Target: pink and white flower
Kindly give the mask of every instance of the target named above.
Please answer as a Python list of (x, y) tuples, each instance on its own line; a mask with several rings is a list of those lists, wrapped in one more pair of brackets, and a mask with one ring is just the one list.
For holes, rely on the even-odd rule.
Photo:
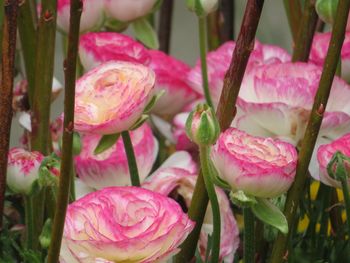
[[(215, 105), (218, 104), (223, 86), (224, 77), (229, 67), (236, 42), (230, 41), (225, 43), (217, 49), (208, 53), (207, 55), (208, 73), (208, 77), (211, 96)], [(276, 46), (268, 45), (264, 45), (257, 41), (256, 40), (254, 49), (251, 54), (247, 67), (247, 71), (256, 66), (261, 65), (278, 63), (290, 61), (291, 59), (289, 54), (284, 50)], [(188, 73), (188, 80), (190, 84), (195, 90), (203, 95), (201, 67), (201, 63), (199, 59), (194, 68)]]
[(88, 72), (76, 82), (75, 107), (75, 121), (74, 126), (77, 131), (85, 133), (106, 134), (112, 134), (127, 130), (140, 118), (145, 107), (151, 98), (156, 76), (152, 70), (140, 64), (120, 61), (114, 62), (105, 63)]
[(164, 262), (179, 251), (179, 246), (193, 229), (194, 223), (182, 211), (180, 206), (173, 200), (162, 195), (145, 189), (134, 187), (110, 187), (87, 195), (68, 206), (60, 255), (60, 263), (75, 263), (102, 262), (106, 263), (119, 262), (137, 262), (141, 263)]
[[(82, 136), (82, 150), (79, 155), (74, 158), (75, 166), (77, 175), (86, 185), (95, 189), (102, 189), (103, 187), (114, 186), (126, 186), (131, 185), (127, 159), (122, 138), (119, 138), (115, 145), (100, 154), (95, 155), (94, 151), (102, 136), (95, 134), (86, 134)], [(144, 124), (136, 130), (130, 132), (131, 140), (132, 142), (138, 168), (140, 180), (143, 181), (150, 172), (155, 161), (158, 151), (158, 145), (157, 141), (153, 135), (151, 129), (148, 124)]]
[(150, 61), (150, 56), (144, 46), (136, 41), (130, 37), (125, 35), (113, 32), (92, 32), (84, 34), (80, 37), (79, 48), (79, 54), (80, 60), (85, 70), (90, 70), (101, 64), (105, 62), (112, 61), (125, 61), (141, 63), (141, 64), (148, 65)]
[[(300, 142), (304, 135), (316, 92), (319, 84), (322, 68), (312, 64), (302, 63), (280, 63), (256, 67), (252, 69), (245, 75), (237, 103), (241, 112), (241, 116), (237, 120), (235, 124), (238, 128), (244, 130), (253, 135), (278, 138), (286, 140), (296, 145)], [(333, 86), (327, 106), (322, 125), (320, 135), (335, 138), (345, 133), (350, 129), (350, 105), (347, 103), (350, 99), (350, 87), (342, 80), (336, 77), (333, 82)]]
[(135, 1), (125, 0), (105, 0), (105, 10), (107, 15), (119, 21), (124, 22), (129, 22), (142, 17), (152, 12), (152, 11), (156, 6), (160, 0), (139, 0)]
[(162, 116), (172, 116), (180, 111), (184, 106), (198, 98), (199, 94), (190, 87), (187, 81), (187, 75), (190, 70), (190, 67), (184, 63), (160, 51), (154, 50), (150, 50), (149, 53), (151, 57), (151, 62), (150, 66), (154, 71), (156, 75), (156, 79), (155, 90), (157, 91), (164, 90), (165, 92), (157, 102), (152, 110), (152, 112)]
[[(312, 174), (315, 179), (318, 180), (327, 185), (338, 188), (341, 188), (341, 182), (333, 178), (328, 174), (327, 167), (332, 158), (334, 154), (338, 151), (342, 152), (346, 156), (350, 157), (350, 133), (335, 140), (330, 143), (321, 145), (318, 149), (317, 154), (317, 158), (319, 166), (319, 174)], [(350, 185), (350, 179), (349, 182)]]
[(240, 190), (249, 195), (264, 198), (272, 198), (280, 195), (287, 191), (293, 182), (296, 170), (297, 158), (297, 153), (295, 148), (291, 144), (270, 138), (256, 137), (234, 128), (229, 128), (220, 136), (211, 153), (211, 157), (220, 177), (230, 185), (233, 191)]
[[(104, 0), (83, 0), (83, 7), (80, 24), (80, 32), (84, 32), (95, 28), (99, 26), (102, 22), (104, 18), (103, 9), (104, 11)], [(69, 29), (70, 9), (70, 0), (57, 0), (57, 24), (60, 29), (68, 33)]]
[(6, 178), (8, 187), (14, 192), (27, 195), (31, 192), (33, 184), (39, 177), (39, 168), (44, 157), (41, 153), (36, 151), (30, 152), (20, 148), (15, 147), (9, 150), (8, 157), (7, 176)]
[[(175, 199), (183, 200), (183, 209), (187, 210), (190, 205), (197, 177), (197, 171), (189, 167), (193, 166), (187, 164), (190, 162), (194, 163), (188, 153), (184, 152), (176, 152), (153, 174), (147, 178), (143, 185), (144, 188), (152, 190)], [(221, 222), (222, 228), (221, 233), (220, 256), (220, 261), (228, 262), (232, 262), (234, 254), (239, 244), (239, 231), (235, 220), (232, 213), (228, 199), (224, 192), (220, 189), (216, 188), (217, 193), (220, 206)], [(213, 225), (211, 209), (210, 205), (208, 206), (200, 236), (199, 245), (199, 249), (202, 257), (205, 257), (208, 234), (212, 235)]]
[[(323, 67), (324, 62), (328, 49), (331, 37), (331, 32), (325, 33), (319, 33), (314, 35), (312, 47), (310, 53), (310, 57), (309, 61), (317, 65)], [(345, 80), (350, 81), (350, 32), (346, 32), (344, 41), (341, 52), (341, 75)]]

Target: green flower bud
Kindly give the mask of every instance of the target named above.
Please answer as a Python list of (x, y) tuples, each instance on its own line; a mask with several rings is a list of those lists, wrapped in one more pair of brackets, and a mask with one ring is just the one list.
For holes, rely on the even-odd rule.
[(347, 180), (350, 173), (350, 158), (339, 151), (337, 151), (333, 156), (327, 167), (328, 174), (333, 178), (340, 181), (345, 179), (346, 180)]
[(215, 143), (220, 133), (220, 129), (218, 121), (215, 114), (214, 110), (206, 104), (199, 104), (190, 114), (186, 122), (186, 133), (190, 140), (194, 142), (198, 145), (207, 146), (211, 145)]
[(315, 8), (316, 8), (316, 11), (321, 19), (325, 22), (331, 24), (333, 24), (335, 16), (336, 16), (336, 12), (339, 0), (317, 0)]
[(212, 12), (216, 10), (218, 6), (218, 0), (187, 0), (186, 2), (187, 6), (189, 9), (197, 14), (197, 16), (205, 16)]

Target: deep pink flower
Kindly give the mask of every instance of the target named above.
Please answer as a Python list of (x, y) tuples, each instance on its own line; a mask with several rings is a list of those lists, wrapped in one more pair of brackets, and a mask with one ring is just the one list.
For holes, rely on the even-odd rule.
[[(230, 41), (225, 43), (217, 49), (208, 53), (207, 55), (208, 73), (210, 92), (215, 105), (218, 104), (223, 86), (224, 77), (229, 67), (236, 42)], [(255, 46), (248, 63), (247, 72), (251, 68), (260, 65), (278, 63), (290, 61), (290, 55), (282, 49), (276, 46), (268, 45), (264, 45), (256, 41)], [(201, 63), (199, 59), (195, 66), (188, 75), (188, 79), (190, 84), (195, 90), (203, 95), (201, 67)]]
[(87, 195), (68, 206), (60, 256), (60, 261), (64, 263), (80, 262), (84, 263), (93, 262), (132, 262), (147, 263), (164, 261), (179, 251), (178, 247), (193, 229), (194, 223), (182, 211), (180, 206), (173, 200), (162, 195), (145, 189), (134, 187), (110, 187)]
[(155, 75), (153, 71), (141, 64), (118, 61), (119, 62), (111, 61), (103, 64), (90, 71), (77, 81), (76, 85), (75, 104), (75, 121), (74, 126), (77, 131), (99, 134), (112, 134), (127, 130), (138, 120), (151, 97), (155, 81)]
[(270, 138), (256, 137), (234, 128), (229, 128), (220, 136), (211, 153), (211, 157), (220, 177), (230, 185), (233, 191), (241, 190), (247, 194), (258, 197), (267, 198), (271, 198), (276, 197), (286, 192), (292, 183), (296, 172), (297, 154), (296, 150), (291, 144)]
[(350, 133), (349, 133), (335, 140), (330, 143), (322, 145), (318, 148), (317, 154), (317, 158), (319, 166), (319, 174), (312, 174), (315, 179), (320, 181), (323, 183), (333, 187), (341, 188), (341, 182), (333, 178), (329, 175), (327, 171), (327, 167), (332, 158), (334, 154), (338, 151), (342, 152), (346, 156), (350, 157)]
[(152, 111), (157, 114), (163, 116), (172, 116), (180, 111), (184, 106), (198, 98), (199, 94), (191, 88), (187, 82), (187, 75), (190, 70), (190, 67), (184, 63), (160, 51), (154, 50), (150, 50), (149, 53), (151, 56), (151, 62), (150, 66), (154, 71), (156, 75), (156, 79), (155, 90), (157, 91), (164, 90), (165, 92), (154, 107)]
[[(97, 189), (101, 189), (108, 186), (124, 186), (131, 185), (128, 164), (126, 155), (122, 139), (120, 137), (116, 144), (102, 153), (95, 155), (94, 151), (101, 137), (100, 135), (92, 134), (87, 134), (82, 136), (82, 150), (79, 155), (74, 158), (75, 164), (76, 172), (80, 179), (88, 186)], [(151, 170), (158, 152), (158, 144), (148, 124), (144, 124), (136, 130), (130, 132), (131, 140), (132, 142), (138, 168), (140, 180), (143, 181)]]
[[(324, 61), (327, 53), (330, 40), (331, 36), (331, 32), (325, 33), (318, 33), (314, 35), (312, 47), (310, 53), (310, 59), (309, 61), (323, 67)], [(345, 80), (350, 81), (350, 32), (346, 32), (344, 41), (341, 52), (341, 70), (342, 76)]]
[[(83, 0), (83, 9), (81, 17), (80, 26), (80, 32), (84, 32), (92, 29), (99, 26), (102, 23), (103, 19), (104, 0)], [(57, 0), (57, 24), (60, 29), (68, 33), (69, 28), (70, 10), (70, 0)]]
[[(188, 163), (193, 162), (189, 154), (185, 152), (177, 152), (171, 156), (169, 160), (164, 163), (167, 165), (162, 165), (156, 172), (146, 179), (143, 185), (143, 187), (170, 197), (176, 198), (180, 196), (184, 201), (187, 210), (190, 205), (197, 177), (197, 173), (190, 169)], [(239, 231), (235, 220), (233, 216), (227, 196), (221, 189), (217, 188), (216, 189), (220, 206), (221, 222), (222, 228), (221, 233), (220, 256), (220, 260), (224, 260), (224, 262), (232, 262), (234, 254), (239, 244)], [(212, 235), (213, 227), (211, 208), (209, 204), (204, 220), (199, 241), (199, 249), (202, 256), (204, 258), (206, 252), (207, 240), (208, 234)]]
[(33, 184), (39, 177), (39, 168), (44, 157), (41, 153), (36, 151), (30, 152), (20, 148), (15, 147), (9, 150), (8, 157), (7, 176), (6, 178), (8, 186), (13, 192), (23, 194), (28, 194), (31, 192)]
[(112, 61), (125, 61), (141, 63), (141, 64), (148, 65), (150, 61), (150, 56), (144, 46), (136, 41), (130, 37), (123, 34), (112, 32), (92, 32), (84, 34), (80, 37), (79, 48), (79, 54), (81, 62), (85, 70), (90, 70), (95, 67), (105, 62)]

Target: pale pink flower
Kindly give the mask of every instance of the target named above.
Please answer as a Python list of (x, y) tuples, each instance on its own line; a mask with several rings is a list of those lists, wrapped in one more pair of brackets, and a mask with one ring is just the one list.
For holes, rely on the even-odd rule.
[[(124, 186), (131, 185), (127, 159), (122, 138), (119, 138), (115, 145), (100, 154), (95, 155), (94, 151), (101, 138), (101, 135), (91, 134), (86, 134), (82, 136), (82, 149), (79, 155), (74, 158), (76, 172), (79, 178), (88, 186), (97, 189), (101, 189), (108, 186)], [(151, 128), (146, 123), (130, 133), (139, 173), (140, 180), (142, 182), (151, 170), (156, 158), (158, 151), (158, 144), (154, 136), (153, 136)]]
[(182, 211), (180, 206), (173, 200), (162, 195), (145, 189), (134, 187), (109, 187), (87, 195), (68, 206), (60, 255), (60, 261), (65, 263), (118, 262), (136, 262), (141, 263), (164, 262), (179, 251), (179, 246), (193, 229), (194, 223)]
[[(240, 129), (244, 130), (253, 135), (278, 138), (286, 140), (296, 145), (300, 142), (304, 135), (316, 92), (319, 84), (322, 68), (312, 64), (302, 63), (280, 63), (256, 67), (246, 74), (242, 83), (237, 104), (241, 112), (235, 124)], [(348, 102), (350, 99), (350, 87), (342, 80), (336, 77), (333, 82), (333, 86), (327, 106), (322, 125), (320, 135), (332, 138), (337, 137), (350, 129), (350, 106)]]
[(8, 187), (15, 193), (26, 194), (30, 194), (33, 184), (39, 177), (39, 168), (44, 157), (41, 153), (36, 151), (30, 152), (20, 148), (15, 147), (9, 150), (8, 157), (7, 176), (6, 178)]
[[(309, 61), (323, 67), (324, 61), (327, 53), (330, 40), (331, 36), (331, 32), (325, 33), (318, 33), (314, 35), (312, 47), (310, 53), (310, 57)], [(350, 81), (350, 32), (346, 32), (344, 41), (341, 52), (341, 75), (345, 80)]]
[(229, 128), (220, 136), (211, 153), (211, 157), (220, 177), (230, 185), (233, 191), (241, 190), (247, 194), (258, 197), (267, 198), (277, 197), (287, 191), (293, 182), (296, 170), (297, 158), (297, 153), (295, 148), (291, 144), (270, 138), (256, 137), (234, 128)]
[(76, 82), (75, 107), (75, 121), (74, 126), (77, 131), (99, 134), (112, 134), (127, 130), (140, 118), (145, 107), (151, 98), (156, 76), (152, 70), (140, 64), (119, 61), (114, 63), (114, 61), (105, 63), (88, 72)]
[[(217, 49), (208, 53), (207, 55), (208, 73), (209, 87), (211, 96), (215, 105), (218, 104), (223, 86), (224, 77), (229, 67), (236, 42), (230, 41), (225, 43)], [(268, 45), (264, 45), (257, 41), (256, 40), (254, 49), (251, 53), (247, 68), (247, 72), (251, 68), (260, 65), (278, 63), (290, 61), (290, 55), (284, 50), (276, 46)], [(190, 84), (195, 90), (203, 95), (201, 64), (200, 60), (198, 60), (194, 68), (188, 73), (188, 80)]]
[[(80, 32), (84, 32), (96, 28), (101, 25), (104, 18), (103, 10), (104, 8), (104, 0), (83, 0), (83, 7), (80, 24)], [(68, 33), (69, 29), (70, 9), (70, 0), (57, 0), (57, 24), (60, 29), (67, 33)]]
[(184, 106), (198, 98), (199, 94), (191, 88), (187, 82), (187, 75), (190, 70), (190, 67), (184, 63), (160, 51), (154, 50), (150, 50), (149, 53), (151, 57), (151, 62), (150, 66), (154, 71), (156, 75), (156, 79), (155, 90), (159, 91), (164, 90), (165, 92), (155, 105), (152, 112), (162, 116), (172, 116), (180, 111)]
[(105, 11), (107, 15), (119, 21), (125, 22), (129, 22), (142, 17), (152, 12), (155, 7), (158, 4), (159, 0), (132, 0), (134, 1), (126, 0), (105, 0)]
[(342, 152), (346, 156), (350, 157), (350, 133), (349, 133), (327, 144), (324, 144), (319, 147), (317, 153), (317, 158), (319, 166), (319, 173), (312, 174), (315, 179), (320, 181), (323, 183), (336, 188), (341, 188), (341, 182), (333, 178), (328, 174), (327, 167), (332, 158), (334, 154), (338, 151)]
[(115, 61), (125, 61), (141, 63), (141, 64), (148, 65), (150, 61), (150, 56), (144, 46), (136, 41), (130, 37), (119, 33), (111, 32), (92, 32), (84, 34), (80, 37), (79, 48), (79, 54), (80, 60), (85, 70), (90, 70), (103, 63), (114, 60)]
[[(197, 172), (189, 168), (188, 162), (193, 162), (189, 154), (185, 152), (176, 152), (161, 167), (144, 182), (143, 187), (173, 198), (184, 201), (183, 205), (183, 209), (187, 210), (190, 205), (192, 198), (195, 185), (197, 178)], [(232, 213), (228, 199), (224, 192), (220, 189), (216, 188), (220, 207), (221, 221), (222, 231), (221, 229), (220, 260), (227, 262), (232, 262), (234, 254), (239, 244), (239, 231), (235, 220)], [(199, 248), (202, 258), (204, 258), (206, 252), (207, 238), (210, 233), (211, 236), (213, 229), (213, 225), (211, 207), (209, 203), (200, 235)]]

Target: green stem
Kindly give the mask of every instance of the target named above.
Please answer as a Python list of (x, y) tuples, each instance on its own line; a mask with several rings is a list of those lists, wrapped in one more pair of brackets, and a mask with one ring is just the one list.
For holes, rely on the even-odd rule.
[[(294, 62), (299, 61), (306, 62), (308, 61), (310, 52), (317, 23), (318, 17), (315, 8), (315, 0), (306, 0), (303, 14), (302, 15), (300, 23), (299, 21), (300, 26), (298, 31), (293, 53), (292, 61)], [(300, 18), (297, 19), (300, 20)]]
[[(350, 0), (345, 0), (343, 1), (339, 1), (335, 23), (332, 33), (331, 39), (319, 85), (319, 87), (315, 97), (315, 101), (311, 112), (308, 124), (301, 146), (296, 173), (295, 181), (288, 192), (284, 211), (289, 227), (291, 227), (296, 218), (295, 217), (296, 213), (305, 184), (307, 177), (308, 168), (322, 122), (323, 116), (327, 103), (339, 58), (345, 35), (345, 29), (348, 17), (350, 5)], [(279, 234), (275, 241), (270, 261), (272, 263), (282, 262), (290, 232), (286, 235)]]
[(4, 12), (3, 31), (1, 53), (2, 54), (1, 61), (1, 71), (2, 75), (0, 89), (0, 117), (1, 121), (0, 130), (0, 229), (2, 228), (3, 212), (5, 198), (6, 184), (6, 179), (8, 160), (8, 154), (10, 139), (11, 124), (13, 112), (12, 113), (13, 84), (15, 65), (16, 42), (17, 26), (18, 0), (9, 0), (4, 3)]
[(207, 37), (208, 47), (209, 51), (210, 51), (214, 50), (220, 46), (220, 31), (219, 18), (220, 14), (219, 11), (217, 11), (210, 13), (207, 17), (207, 33), (208, 31)]
[(244, 225), (244, 263), (254, 263), (255, 261), (255, 250), (254, 229), (254, 216), (250, 208), (246, 207), (244, 209), (243, 207)]
[(25, 214), (26, 235), (26, 245), (27, 249), (33, 249), (34, 239), (34, 225), (33, 206), (33, 200), (31, 196), (24, 196)]
[(47, 260), (48, 263), (57, 263), (59, 258), (60, 249), (64, 226), (66, 211), (69, 198), (71, 178), (72, 175), (71, 170), (73, 153), (72, 152), (73, 137), (74, 117), (75, 91), (76, 71), (76, 65), (78, 54), (80, 20), (82, 9), (82, 0), (71, 0), (70, 5), (70, 17), (69, 36), (67, 57), (64, 63), (65, 81), (64, 120), (62, 146), (61, 173), (60, 173), (58, 193), (52, 232), (51, 237), (51, 243), (49, 249)]
[(35, 66), (36, 40), (36, 20), (33, 16), (37, 13), (32, 11), (32, 9), (37, 7), (32, 5), (31, 1), (25, 0), (20, 7), (18, 23), (19, 34), (21, 42), (21, 49), (23, 53), (24, 64), (25, 68), (26, 76), (28, 83), (28, 93), (29, 101), (31, 106), (33, 105), (33, 101), (35, 84), (35, 69), (34, 64)]
[(76, 199), (75, 182), (75, 171), (74, 162), (72, 158), (71, 171), (70, 179), (71, 177), (70, 190), (70, 194), (69, 203), (71, 203), (75, 201)]
[(284, 4), (288, 20), (292, 35), (292, 36), (295, 43), (297, 38), (299, 28), (300, 18), (302, 15), (302, 10), (300, 2), (300, 0), (284, 0)]
[(206, 21), (205, 17), (199, 17), (198, 20), (199, 35), (200, 53), (201, 64), (202, 78), (202, 84), (205, 97), (207, 104), (211, 107), (213, 107), (212, 99), (211, 98), (209, 89), (208, 78), (207, 68), (206, 55)]
[(348, 225), (348, 235), (350, 232), (350, 198), (349, 192), (348, 179), (346, 178), (341, 178), (341, 182), (343, 193), (345, 205), (345, 207), (347, 219), (346, 221)]
[(209, 198), (211, 205), (213, 216), (213, 226), (212, 243), (211, 262), (214, 263), (219, 262), (220, 242), (221, 222), (220, 215), (220, 211), (218, 199), (216, 194), (214, 185), (212, 181), (211, 182), (211, 177), (210, 173), (211, 173), (209, 152), (210, 148), (207, 146), (199, 146), (200, 156), (201, 167), (205, 184), (206, 189), (208, 193)]
[(128, 162), (130, 177), (131, 182), (133, 186), (140, 186), (140, 182), (137, 164), (134, 152), (133, 147), (131, 140), (130, 135), (128, 131), (124, 131), (121, 133)]

